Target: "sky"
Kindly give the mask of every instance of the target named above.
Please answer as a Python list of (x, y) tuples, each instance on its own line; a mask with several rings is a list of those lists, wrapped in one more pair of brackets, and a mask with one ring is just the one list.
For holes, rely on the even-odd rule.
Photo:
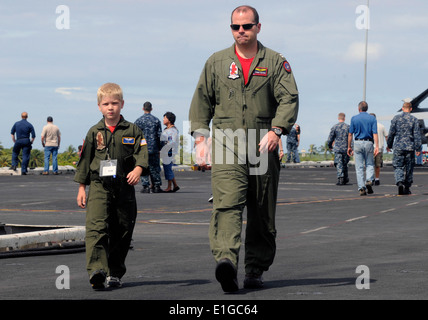
[[(310, 145), (320, 146), (324, 144), (339, 112), (345, 112), (347, 122), (358, 113), (357, 105), (363, 99), (364, 81), (366, 22), (369, 23), (368, 35), (366, 97), (370, 111), (389, 129), (390, 120), (402, 106), (402, 99), (415, 97), (428, 87), (428, 17), (428, 0), (371, 0), (367, 9), (367, 0), (303, 0), (299, 1), (273, 0), (255, 1), (213, 0), (61, 0), (27, 1), (1, 0), (0, 5), (0, 144), (7, 149), (13, 146), (10, 130), (23, 111), (27, 112), (36, 132), (33, 148), (42, 149), (40, 134), (48, 116), (52, 116), (62, 133), (60, 153), (71, 145), (76, 148), (83, 140), (89, 128), (102, 118), (96, 102), (96, 90), (105, 82), (117, 82), (123, 89), (125, 103), (122, 114), (126, 120), (133, 122), (141, 115), (144, 102), (149, 101), (153, 104), (152, 114), (162, 119), (164, 112), (171, 111), (177, 115), (176, 124), (181, 133), (187, 134), (186, 125), (190, 103), (203, 66), (210, 55), (234, 44), (229, 25), (232, 10), (243, 3), (254, 6), (259, 11), (261, 28), (258, 38), (264, 45), (284, 55), (291, 65), (299, 91), (300, 104), (297, 122), (302, 128), (300, 149), (308, 149)], [(428, 98), (420, 106), (428, 107)], [(363, 19), (368, 11), (369, 19)]]

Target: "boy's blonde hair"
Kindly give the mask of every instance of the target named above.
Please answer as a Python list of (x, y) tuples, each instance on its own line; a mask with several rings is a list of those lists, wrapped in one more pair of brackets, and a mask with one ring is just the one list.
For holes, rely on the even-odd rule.
[(114, 83), (105, 83), (98, 89), (97, 94), (97, 98), (98, 104), (102, 101), (103, 97), (108, 96), (113, 96), (120, 100), (121, 101), (123, 101), (123, 92), (120, 86)]

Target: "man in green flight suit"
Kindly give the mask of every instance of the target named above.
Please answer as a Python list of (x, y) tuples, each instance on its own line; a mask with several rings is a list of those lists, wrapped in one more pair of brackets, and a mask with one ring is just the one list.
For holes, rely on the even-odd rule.
[(233, 46), (212, 55), (206, 62), (192, 100), (189, 113), (190, 129), (196, 144), (196, 162), (203, 168), (209, 151), (207, 141), (212, 119), (212, 171), (213, 207), (209, 234), (211, 250), (217, 263), (215, 274), (224, 292), (233, 292), (238, 290), (237, 271), (239, 251), (241, 244), (242, 214), (247, 206), (247, 220), (245, 246), (245, 271), (244, 288), (259, 288), (263, 286), (262, 273), (268, 270), (274, 259), (276, 248), (275, 214), (280, 166), (277, 147), (281, 135), (288, 133), (297, 119), (298, 107), (298, 92), (290, 65), (283, 56), (265, 47), (256, 39), (261, 27), (257, 10), (248, 6), (240, 6), (231, 13), (231, 28), (235, 42)]

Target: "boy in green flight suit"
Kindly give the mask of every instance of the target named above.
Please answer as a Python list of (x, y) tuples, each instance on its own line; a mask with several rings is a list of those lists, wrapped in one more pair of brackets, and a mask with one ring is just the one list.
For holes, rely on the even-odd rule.
[[(137, 214), (136, 200), (134, 186), (139, 183), (141, 174), (147, 172), (148, 160), (147, 144), (142, 132), (136, 125), (125, 120), (120, 112), (124, 105), (123, 92), (119, 85), (112, 83), (106, 83), (97, 90), (98, 105), (103, 117), (97, 124), (90, 128), (86, 136), (74, 180), (79, 183), (77, 202), (78, 206), (87, 210), (86, 217), (86, 251), (87, 269), (92, 287), (96, 289), (104, 289), (106, 285), (110, 287), (121, 287), (121, 278), (126, 273), (125, 259), (128, 252)], [(86, 197), (86, 185), (89, 185), (88, 197)]]

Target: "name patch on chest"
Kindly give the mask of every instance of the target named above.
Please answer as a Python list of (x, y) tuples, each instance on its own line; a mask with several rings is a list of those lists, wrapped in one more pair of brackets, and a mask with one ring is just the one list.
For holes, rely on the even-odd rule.
[(131, 145), (135, 144), (135, 138), (131, 137), (123, 137), (122, 140), (122, 144), (127, 144)]
[(268, 74), (268, 69), (266, 68), (258, 67), (257, 66), (254, 70), (252, 75), (255, 76), (262, 76), (266, 77)]

